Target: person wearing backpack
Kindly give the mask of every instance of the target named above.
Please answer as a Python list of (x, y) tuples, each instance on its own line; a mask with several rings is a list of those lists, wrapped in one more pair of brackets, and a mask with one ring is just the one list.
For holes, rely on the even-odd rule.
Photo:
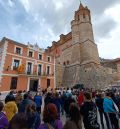
[(92, 100), (92, 98), (91, 93), (87, 92), (85, 92), (84, 95), (84, 100), (85, 100), (83, 104), (80, 109), (80, 112), (83, 118), (83, 121), (85, 129), (100, 129), (100, 125), (98, 124), (97, 117), (97, 108), (95, 104)]
[(55, 104), (50, 103), (44, 107), (43, 115), (43, 119), (44, 123), (39, 126), (39, 129), (63, 129), (62, 122), (59, 118), (59, 113), (58, 115), (57, 106), (56, 108)]
[(7, 118), (3, 111), (4, 105), (0, 100), (0, 129), (6, 129), (7, 128), (9, 123)]

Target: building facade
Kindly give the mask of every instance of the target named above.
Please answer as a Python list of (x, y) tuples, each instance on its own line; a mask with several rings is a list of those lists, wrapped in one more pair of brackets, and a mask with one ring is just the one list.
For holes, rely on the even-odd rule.
[(32, 45), (28, 43), (28, 45), (25, 45), (9, 39), (5, 38), (3, 38), (0, 44), (0, 91), (8, 91), (13, 89), (16, 90), (28, 90), (37, 91), (40, 87), (40, 89), (44, 89), (50, 86), (52, 89), (54, 86), (54, 57), (49, 55), (50, 54), (46, 53), (44, 49), (39, 48), (37, 44), (36, 45)]
[[(57, 41), (52, 41), (52, 46), (50, 47), (46, 50), (47, 52), (53, 54), (51, 55), (55, 55), (55, 82), (57, 87), (61, 86), (61, 85), (65, 87), (71, 87), (77, 84), (84, 84), (85, 87), (90, 88), (99, 89), (109, 85), (120, 79), (119, 68), (120, 67), (116, 67), (116, 70), (113, 69), (113, 67), (109, 67), (109, 65), (102, 65), (106, 63), (105, 62), (103, 63), (99, 56), (98, 49), (96, 44), (94, 40), (93, 28), (92, 27), (91, 16), (90, 11), (87, 6), (85, 8), (81, 3), (78, 10), (76, 12), (75, 10), (74, 18), (71, 23), (71, 32), (65, 35), (63, 34), (60, 35), (60, 40), (56, 42)], [(118, 61), (116, 66), (120, 66)], [(110, 60), (114, 63), (117, 63), (112, 60)], [(109, 71), (113, 71), (112, 73)]]

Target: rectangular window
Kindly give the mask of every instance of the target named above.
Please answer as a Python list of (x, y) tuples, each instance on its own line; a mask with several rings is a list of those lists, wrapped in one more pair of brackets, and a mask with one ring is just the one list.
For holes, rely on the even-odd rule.
[(21, 54), (21, 48), (17, 47), (16, 48), (16, 54)]
[(20, 64), (20, 60), (14, 59), (13, 66), (13, 70), (16, 70), (19, 66)]
[(29, 57), (33, 57), (33, 52), (31, 51), (29, 51)]
[(50, 66), (47, 66), (47, 75), (51, 74), (50, 73)]
[(28, 62), (27, 69), (27, 74), (31, 74), (32, 70), (32, 63)]
[(38, 66), (38, 75), (41, 75), (42, 73), (42, 65), (40, 63)]
[(42, 56), (43, 55), (39, 54), (39, 60), (42, 60)]
[(18, 78), (17, 77), (13, 77), (12, 76), (11, 81), (10, 89), (17, 89), (17, 82)]
[(51, 60), (51, 58), (49, 57), (47, 57), (47, 61), (50, 62)]

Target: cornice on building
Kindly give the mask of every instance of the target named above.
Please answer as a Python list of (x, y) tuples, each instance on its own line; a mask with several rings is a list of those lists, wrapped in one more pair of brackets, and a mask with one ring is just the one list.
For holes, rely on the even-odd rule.
[(45, 49), (39, 48), (40, 47), (36, 44), (33, 45), (28, 42), (28, 44), (27, 45), (16, 41), (5, 37), (3, 37), (3, 40), (2, 38), (1, 43), (5, 43), (3, 42), (8, 41), (10, 43), (21, 46), (22, 47), (26, 47), (35, 51), (37, 51), (43, 53), (45, 52)]
[(0, 41), (4, 43), (6, 41), (7, 41), (14, 44), (26, 47), (28, 46), (24, 44), (11, 39), (4, 37), (2, 37), (4, 38)]
[(64, 44), (68, 41), (72, 39), (72, 32), (69, 32), (69, 33), (65, 35), (63, 34), (60, 35), (60, 40), (56, 41), (58, 42), (54, 41), (52, 42), (52, 46), (47, 48), (46, 51), (46, 52), (50, 52), (54, 50), (58, 47)]

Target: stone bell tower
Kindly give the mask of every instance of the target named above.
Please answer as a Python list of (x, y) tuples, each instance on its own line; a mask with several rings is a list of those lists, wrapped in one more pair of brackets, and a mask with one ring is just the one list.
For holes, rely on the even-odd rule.
[(94, 64), (100, 64), (98, 51), (97, 46), (94, 41), (94, 37), (93, 32), (91, 20), (90, 10), (86, 7), (88, 6), (85, 7), (80, 3), (79, 9), (76, 11), (75, 12), (74, 19), (71, 23), (72, 35), (72, 57), (71, 62), (75, 64), (75, 63), (79, 63), (80, 65), (91, 64), (91, 63)]

